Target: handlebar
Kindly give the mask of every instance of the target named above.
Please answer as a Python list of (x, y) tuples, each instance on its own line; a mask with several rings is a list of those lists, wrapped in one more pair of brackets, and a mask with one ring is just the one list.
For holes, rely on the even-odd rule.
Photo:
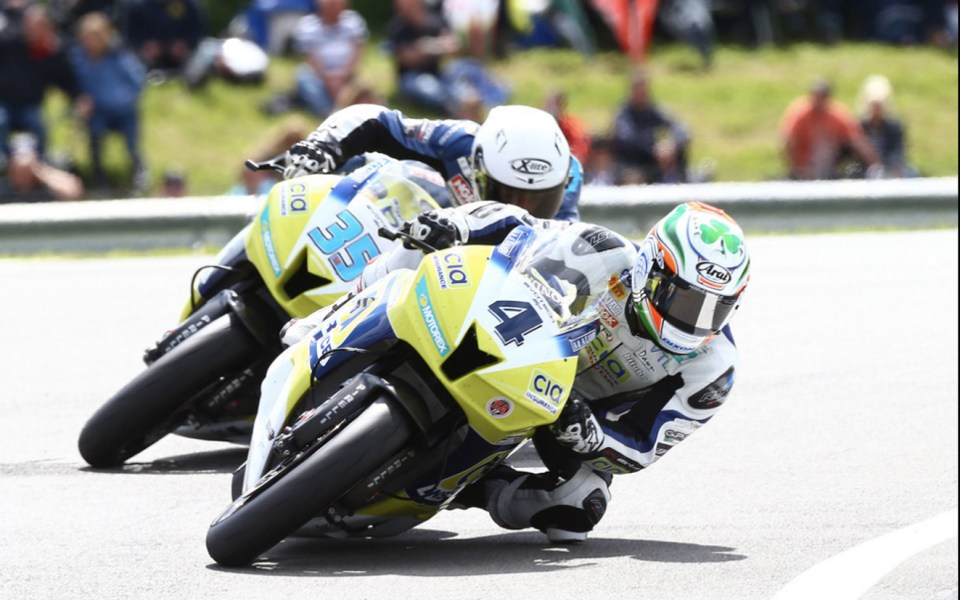
[(245, 161), (245, 167), (252, 172), (271, 170), (281, 174), (284, 172), (286, 164), (285, 153), (284, 153), (262, 162), (257, 162), (249, 159)]
[(403, 231), (396, 231), (383, 227), (378, 230), (378, 235), (383, 238), (392, 241), (402, 238), (404, 242), (421, 250), (424, 254), (428, 254), (438, 251), (436, 248), (420, 240), (415, 238), (408, 233)]

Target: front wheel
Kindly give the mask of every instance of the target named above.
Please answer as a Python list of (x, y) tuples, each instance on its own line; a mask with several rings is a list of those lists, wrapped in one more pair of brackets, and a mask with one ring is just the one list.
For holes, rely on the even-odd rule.
[(392, 399), (382, 396), (302, 462), (295, 462), (285, 472), (281, 466), (270, 481), (240, 497), (210, 526), (205, 540), (209, 554), (219, 564), (233, 567), (247, 565), (316, 516), (321, 514), (349, 491), (409, 444), (413, 436), (413, 429), (404, 410)]
[(116, 466), (153, 444), (178, 426), (194, 403), (219, 386), (224, 378), (240, 372), (261, 358), (265, 351), (236, 315), (228, 312), (154, 362), (97, 410), (85, 425), (79, 437), (78, 445), (81, 457), (93, 467), (102, 468)]

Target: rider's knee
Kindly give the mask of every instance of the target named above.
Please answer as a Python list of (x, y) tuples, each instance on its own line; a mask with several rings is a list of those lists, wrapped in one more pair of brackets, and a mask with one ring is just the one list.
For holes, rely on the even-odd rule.
[(545, 532), (549, 530), (562, 530), (574, 532), (589, 532), (602, 519), (611, 498), (608, 479), (584, 465), (570, 479), (564, 480), (548, 475), (524, 475), (511, 481), (489, 481), (488, 511), (495, 522), (502, 527), (509, 529), (535, 528)]

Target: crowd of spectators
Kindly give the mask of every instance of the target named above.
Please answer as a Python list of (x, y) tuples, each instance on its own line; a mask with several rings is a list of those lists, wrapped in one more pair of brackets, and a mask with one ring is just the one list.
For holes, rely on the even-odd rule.
[[(220, 39), (211, 37), (200, 0), (0, 0), (0, 201), (94, 197), (119, 183), (133, 193), (149, 193), (153, 187), (141, 144), (140, 102), (147, 86), (181, 77), (193, 90), (215, 72), (239, 80), (261, 82), (271, 55), (288, 53), (299, 58), (294, 87), (263, 107), (271, 116), (297, 110), (317, 122), (341, 107), (357, 103), (386, 103), (359, 65), (370, 40), (369, 25), (349, 0), (253, 0)], [(548, 40), (591, 52), (598, 43), (585, 16), (595, 4), (592, 0), (543, 2), (544, 8), (520, 18), (502, 0), (392, 0), (392, 19), (378, 26), (385, 34), (379, 50), (394, 57), (396, 97), (388, 99), (429, 114), (482, 121), (490, 108), (510, 101), (511, 86), (493, 76), (486, 65), (493, 55), (502, 56), (510, 39), (525, 44)], [(780, 123), (787, 176), (798, 180), (846, 177), (900, 177), (917, 175), (906, 156), (905, 125), (893, 114), (891, 82), (879, 74), (864, 82), (857, 115), (834, 100), (831, 82), (820, 80), (788, 107)], [(568, 108), (566, 90), (551, 90), (542, 106), (557, 118), (576, 156), (585, 166), (588, 186), (708, 181), (711, 169), (689, 165), (693, 136), (681, 118), (656, 101), (649, 71), (638, 67), (629, 74), (628, 92), (606, 132), (593, 132)], [(906, 43), (956, 44), (957, 3), (928, 0), (870, 0), (856, 4), (828, 0), (711, 0), (711, 14), (710, 35), (745, 36), (748, 43), (762, 44), (809, 29), (829, 43), (843, 36)], [(69, 101), (69, 119), (87, 135), (87, 157), (82, 165), (48, 152), (48, 125), (42, 112), (48, 89), (59, 88)], [(125, 173), (107, 173), (102, 160), (104, 138), (113, 132), (122, 138), (129, 163)], [(172, 172), (157, 182), (170, 196), (184, 193), (184, 175)], [(278, 136), (284, 145), (310, 128), (300, 124)], [(676, 22), (679, 0), (661, 0), (663, 12)], [(246, 180), (243, 189), (260, 191), (268, 182)]]

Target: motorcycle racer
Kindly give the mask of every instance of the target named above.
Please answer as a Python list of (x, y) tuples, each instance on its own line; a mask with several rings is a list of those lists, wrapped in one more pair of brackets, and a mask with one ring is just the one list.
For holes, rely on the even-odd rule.
[[(750, 261), (742, 230), (724, 211), (694, 201), (679, 205), (655, 225), (639, 245), (607, 229), (586, 223), (566, 224), (537, 219), (516, 206), (482, 202), (420, 215), (405, 228), (410, 236), (437, 248), (458, 244), (497, 244), (519, 225), (554, 231), (558, 241), (557, 258), (589, 299), (587, 312), (599, 322), (599, 334), (580, 353), (573, 393), (552, 429), (538, 431), (533, 440), (548, 472), (527, 474), (503, 464), (456, 496), (456, 506), (485, 508), (497, 524), (507, 529), (538, 528), (556, 543), (583, 541), (602, 517), (609, 501), (612, 476), (644, 470), (711, 419), (728, 398), (738, 365), (738, 354), (728, 323), (737, 309), (749, 279)], [(369, 285), (397, 268), (414, 268), (422, 258), (421, 250), (398, 247), (367, 266), (359, 286)], [(293, 343), (320, 321), (313, 317), (297, 323), (285, 333), (284, 343)], [(582, 251), (586, 243), (593, 251)]]
[(502, 106), (494, 108), (482, 125), (468, 120), (444, 120), (412, 119), (397, 111), (374, 105), (354, 105), (334, 113), (304, 140), (296, 143), (286, 152), (284, 178), (289, 179), (310, 174), (335, 172), (348, 167), (348, 161), (367, 152), (378, 152), (401, 160), (410, 159), (421, 161), (443, 174), (454, 206), (481, 200), (495, 200), (520, 206), (535, 216), (566, 221), (579, 221), (578, 204), (583, 181), (583, 170), (578, 160), (571, 155), (569, 146), (556, 121), (549, 113), (527, 106)]

